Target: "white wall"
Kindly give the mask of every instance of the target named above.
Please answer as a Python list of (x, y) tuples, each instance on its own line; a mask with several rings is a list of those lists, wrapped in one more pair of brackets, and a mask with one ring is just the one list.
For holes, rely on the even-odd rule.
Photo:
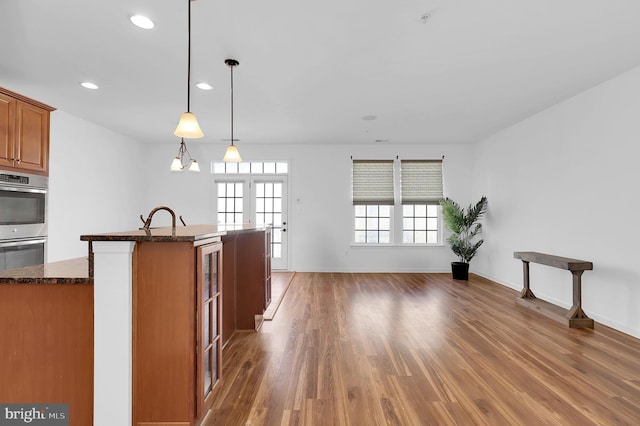
[(51, 113), (50, 153), (48, 261), (54, 261), (86, 256), (88, 251), (87, 243), (80, 241), (80, 234), (121, 231), (138, 227), (140, 210), (138, 194), (143, 190), (140, 183), (138, 164), (144, 162), (140, 143), (59, 110)]
[[(351, 158), (402, 158), (440, 158), (445, 154), (446, 184), (447, 195), (468, 200), (471, 162), (469, 145), (433, 145), (427, 146), (405, 145), (310, 145), (302, 143), (298, 145), (250, 145), (239, 143), (239, 149), (244, 161), (285, 160), (289, 162), (289, 214), (288, 227), (290, 260), (289, 269), (300, 271), (450, 271), (450, 261), (456, 260), (447, 246), (433, 247), (352, 247)], [(168, 170), (171, 159), (176, 155), (179, 146), (177, 141), (172, 145), (150, 145), (147, 166), (147, 174), (152, 182), (144, 193), (145, 212), (159, 205), (166, 205), (183, 215), (187, 223), (211, 223), (214, 217), (213, 176), (209, 173), (211, 160), (220, 161), (224, 153), (225, 144), (211, 144), (195, 141), (187, 142), (193, 157), (198, 159), (202, 170), (201, 174), (187, 173), (175, 174)], [(166, 215), (157, 223), (167, 225), (170, 216)]]
[[(640, 67), (622, 75), (529, 118), (478, 143), (474, 147), (475, 169), (473, 175), (473, 192), (475, 199), (484, 193), (488, 196), (489, 210), (485, 225), (485, 244), (472, 264), (472, 270), (518, 290), (522, 287), (522, 262), (513, 258), (513, 251), (537, 251), (592, 261), (595, 269), (583, 274), (583, 307), (586, 313), (597, 321), (640, 338), (640, 274), (638, 258), (640, 254), (639, 199), (640, 168), (638, 162), (640, 135)], [(567, 307), (571, 305), (571, 273), (531, 263), (531, 288), (537, 296)]]

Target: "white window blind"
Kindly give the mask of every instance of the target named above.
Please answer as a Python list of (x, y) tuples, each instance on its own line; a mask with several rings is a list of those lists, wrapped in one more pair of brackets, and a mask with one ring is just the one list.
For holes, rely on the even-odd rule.
[(374, 204), (379, 205), (394, 205), (394, 183), (393, 160), (353, 160), (353, 205), (360, 205)]
[(444, 198), (443, 193), (442, 160), (401, 160), (401, 190), (402, 204), (437, 204)]

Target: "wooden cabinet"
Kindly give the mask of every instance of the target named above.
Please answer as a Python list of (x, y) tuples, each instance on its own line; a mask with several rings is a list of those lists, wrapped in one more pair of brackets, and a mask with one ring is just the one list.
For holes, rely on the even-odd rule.
[(133, 425), (199, 425), (210, 408), (211, 400), (220, 376), (222, 360), (220, 334), (221, 330), (222, 276), (222, 243), (210, 240), (205, 244), (190, 242), (139, 242), (134, 252), (133, 299)]
[(35, 174), (48, 175), (50, 114), (54, 108), (0, 87), (0, 168), (11, 171), (12, 170)]

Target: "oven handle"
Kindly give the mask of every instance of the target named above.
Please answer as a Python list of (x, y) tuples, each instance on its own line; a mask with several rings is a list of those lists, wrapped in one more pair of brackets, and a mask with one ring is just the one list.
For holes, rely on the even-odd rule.
[(16, 241), (0, 242), (0, 247), (11, 247), (22, 246), (40, 244), (46, 243), (46, 239), (34, 239), (30, 240), (22, 240)]
[(37, 193), (46, 194), (47, 190), (46, 189), (36, 188), (20, 187), (10, 186), (6, 186), (0, 185), (0, 191), (24, 192), (31, 193)]

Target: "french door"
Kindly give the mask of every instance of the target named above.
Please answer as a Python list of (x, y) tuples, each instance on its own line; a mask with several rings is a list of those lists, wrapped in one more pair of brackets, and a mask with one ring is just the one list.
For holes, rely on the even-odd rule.
[(258, 225), (267, 224), (271, 226), (271, 237), (272, 269), (277, 270), (288, 270), (288, 244), (287, 205), (287, 176), (221, 176), (215, 180), (215, 187), (217, 203), (217, 224), (233, 224), (250, 223)]

